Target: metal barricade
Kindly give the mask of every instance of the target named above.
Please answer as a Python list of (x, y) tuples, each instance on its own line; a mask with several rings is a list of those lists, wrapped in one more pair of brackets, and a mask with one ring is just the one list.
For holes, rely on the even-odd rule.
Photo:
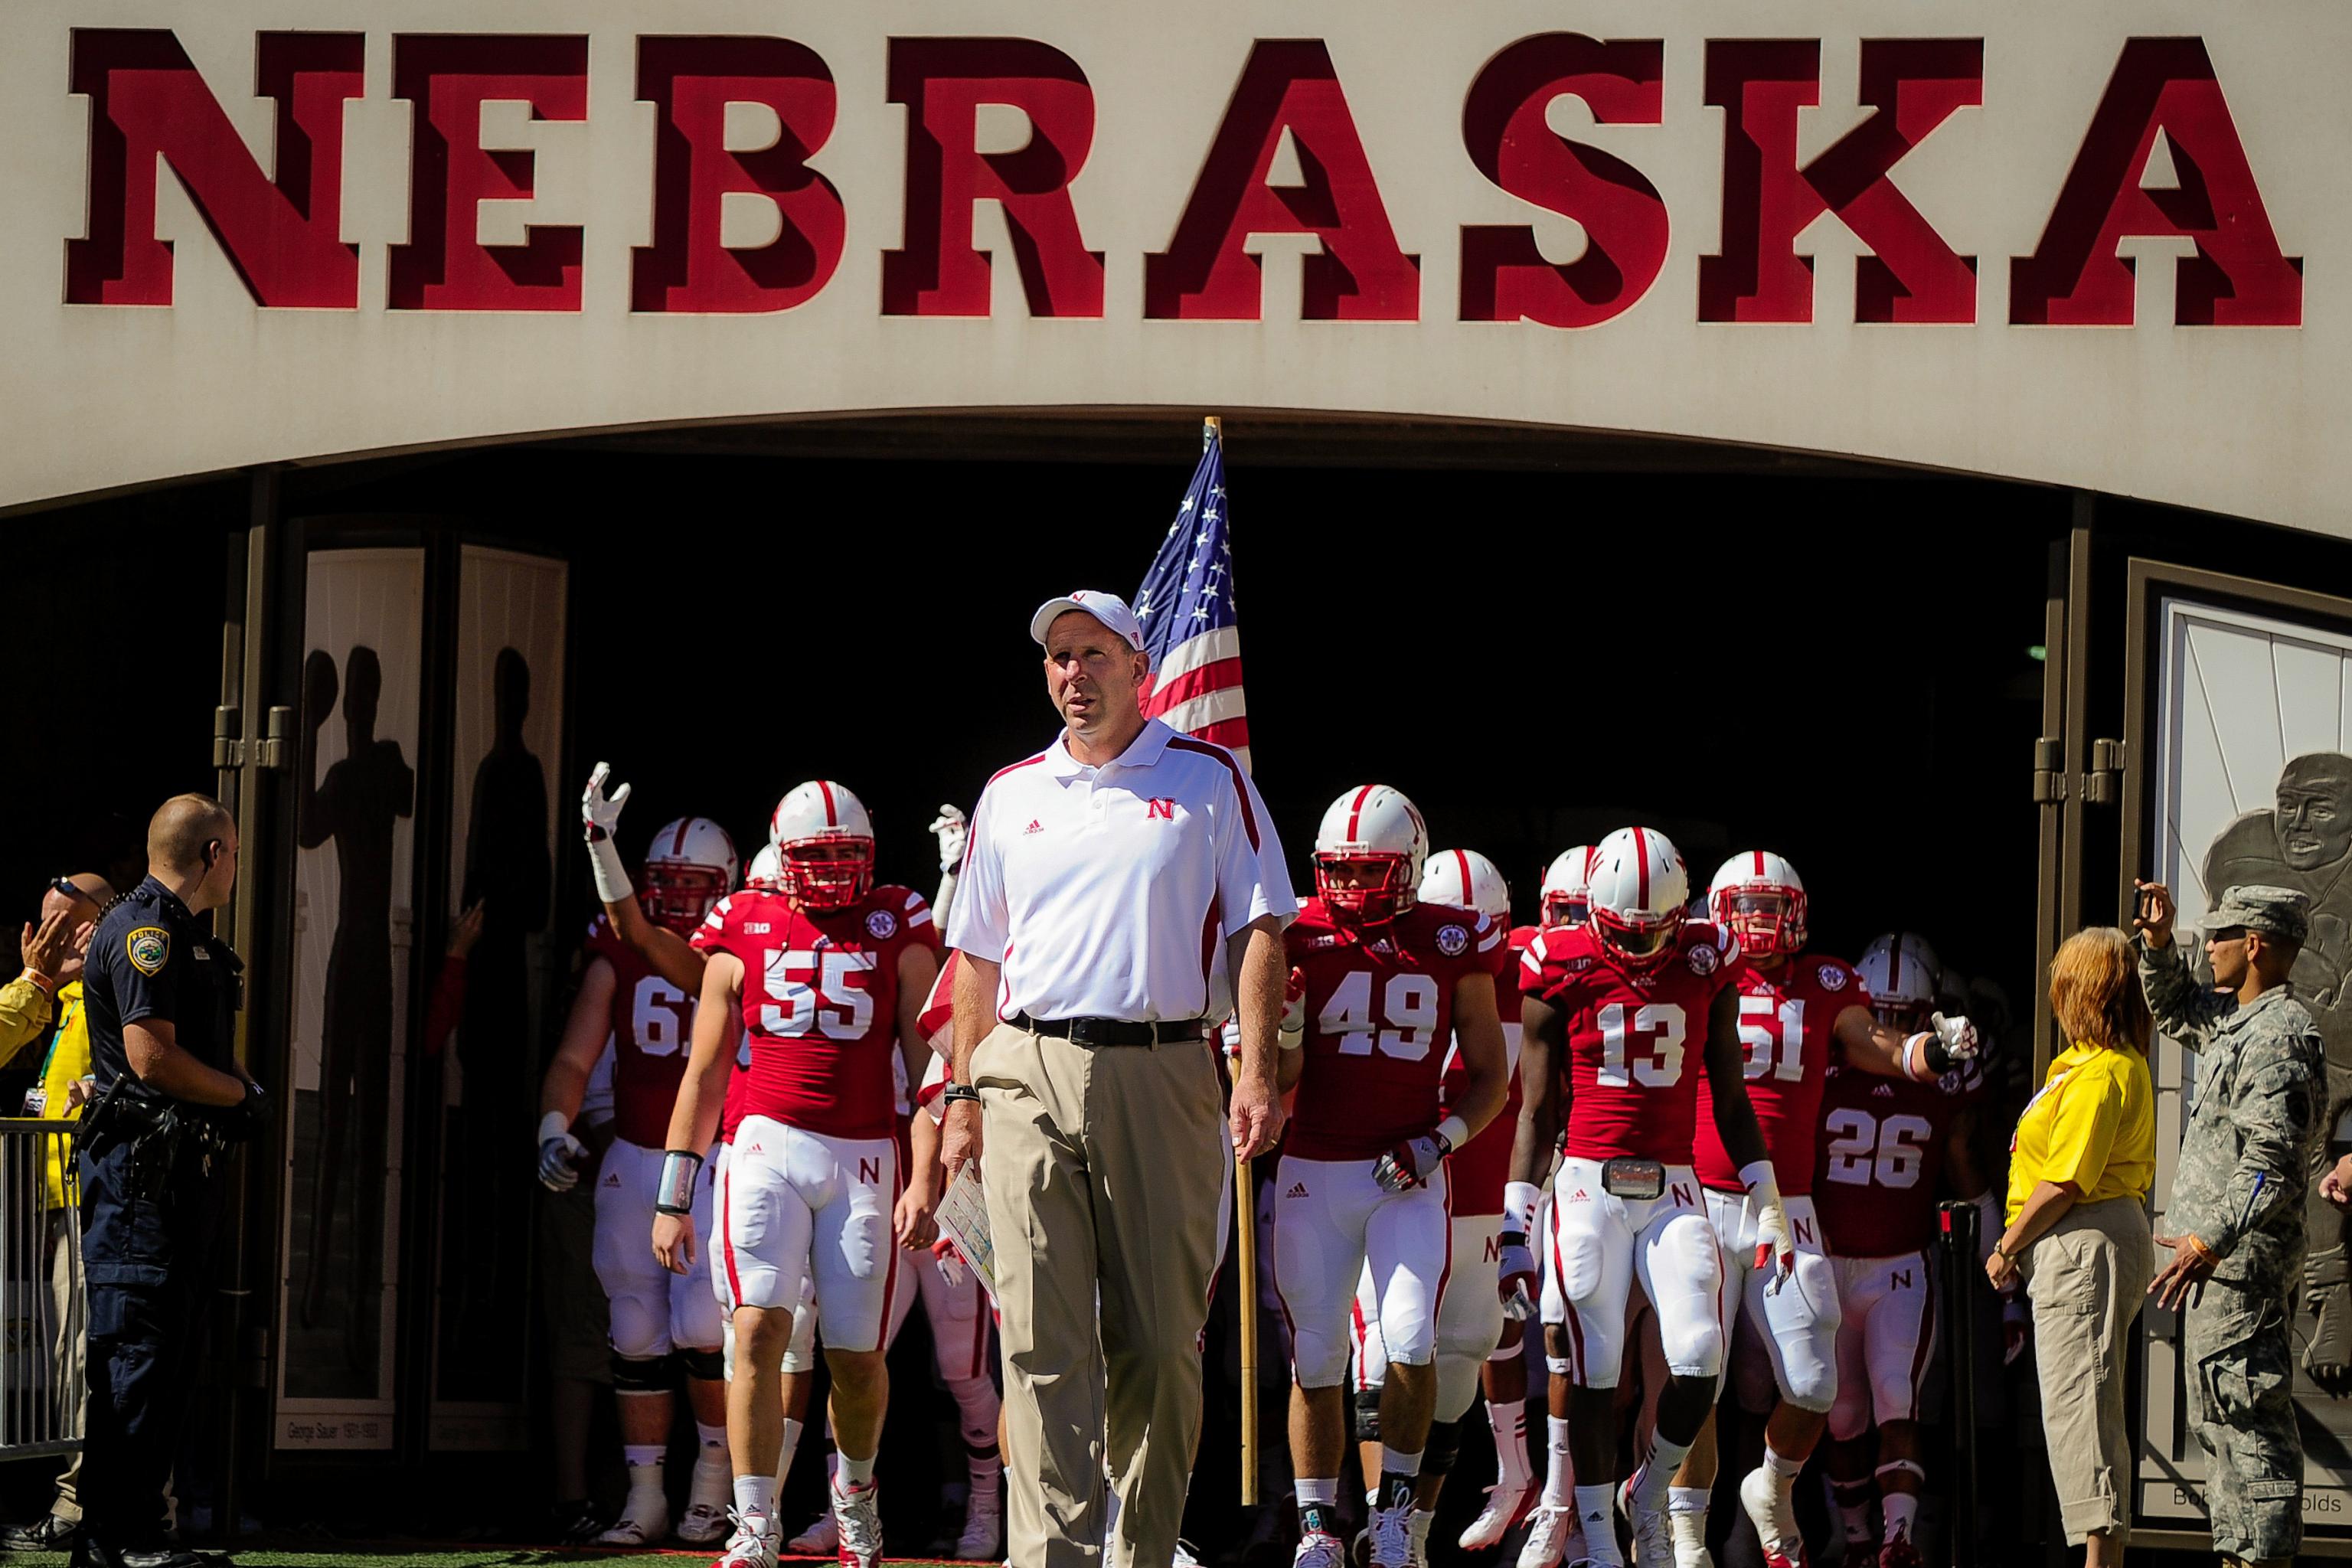
[[(87, 1292), (81, 1260), (81, 1230), (74, 1143), (76, 1122), (28, 1118), (0, 1118), (0, 1460), (60, 1455), (80, 1450), (88, 1391), (85, 1366)], [(50, 1174), (54, 1159), (61, 1190), (53, 1195)]]

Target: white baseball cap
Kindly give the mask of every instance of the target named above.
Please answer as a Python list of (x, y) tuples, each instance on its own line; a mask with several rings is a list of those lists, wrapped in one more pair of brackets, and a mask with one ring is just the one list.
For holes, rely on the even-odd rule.
[(1051, 625), (1063, 614), (1075, 610), (1093, 616), (1139, 651), (1146, 647), (1139, 619), (1124, 600), (1117, 595), (1092, 590), (1079, 590), (1046, 601), (1032, 616), (1031, 628), (1033, 638), (1042, 647), (1046, 645)]

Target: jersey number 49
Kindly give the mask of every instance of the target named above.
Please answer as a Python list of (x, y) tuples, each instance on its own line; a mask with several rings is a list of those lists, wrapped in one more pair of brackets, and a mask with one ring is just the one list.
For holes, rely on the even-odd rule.
[(1439, 1013), (1439, 983), (1427, 973), (1400, 973), (1390, 975), (1382, 991), (1381, 1017), (1372, 1017), (1372, 973), (1359, 969), (1342, 976), (1317, 1019), (1318, 1030), (1326, 1037), (1339, 1037), (1338, 1054), (1349, 1056), (1369, 1056), (1377, 1048), (1381, 1054), (1409, 1062), (1424, 1059), (1432, 1047)]

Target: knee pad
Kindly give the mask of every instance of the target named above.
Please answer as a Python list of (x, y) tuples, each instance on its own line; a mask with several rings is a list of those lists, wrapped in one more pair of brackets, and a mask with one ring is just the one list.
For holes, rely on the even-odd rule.
[(1377, 1389), (1355, 1390), (1352, 1398), (1355, 1438), (1359, 1443), (1380, 1443), (1379, 1412), (1381, 1391)]
[(669, 1316), (667, 1300), (653, 1303), (635, 1294), (620, 1294), (609, 1298), (609, 1342), (615, 1357), (641, 1360), (656, 1360), (667, 1356), (674, 1347), (669, 1332)]
[(1443, 1421), (1432, 1423), (1423, 1454), (1421, 1474), (1427, 1476), (1441, 1476), (1451, 1472), (1458, 1456), (1461, 1435), (1460, 1421)]
[(671, 1392), (674, 1381), (674, 1363), (669, 1354), (648, 1357), (625, 1356), (615, 1351), (611, 1363), (614, 1384), (617, 1394), (659, 1394)]
[(688, 1377), (709, 1381), (723, 1381), (726, 1375), (725, 1358), (722, 1349), (685, 1348), (674, 1352)]

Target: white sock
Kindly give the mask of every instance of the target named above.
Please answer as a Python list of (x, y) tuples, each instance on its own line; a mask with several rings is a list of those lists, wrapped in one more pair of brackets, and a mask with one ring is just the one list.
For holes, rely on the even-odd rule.
[(779, 1490), (790, 1473), (804, 1428), (804, 1422), (787, 1417), (783, 1423), (783, 1432), (775, 1479)]
[(1433, 1510), (1424, 1510), (1415, 1507), (1409, 1515), (1408, 1525), (1410, 1535), (1416, 1547), (1424, 1547), (1435, 1516)]
[(1304, 1506), (1320, 1505), (1329, 1507), (1336, 1507), (1339, 1486), (1338, 1478), (1301, 1478), (1295, 1480), (1294, 1490), (1297, 1502)]
[(1706, 1561), (1707, 1516), (1712, 1489), (1674, 1486), (1669, 1489), (1667, 1510), (1668, 1521), (1678, 1567), (1683, 1568)]
[(1885, 1537), (1890, 1540), (1899, 1535), (1906, 1539), (1913, 1537), (1918, 1503), (1917, 1496), (1907, 1493), (1888, 1492), (1882, 1496), (1881, 1506)]
[(1637, 1504), (1654, 1510), (1663, 1508), (1671, 1489), (1672, 1479), (1691, 1448), (1688, 1443), (1675, 1444), (1654, 1433), (1651, 1450), (1640, 1473), (1640, 1489), (1635, 1497)]
[(872, 1485), (877, 1455), (869, 1456), (863, 1459), (855, 1459), (844, 1454), (839, 1456), (835, 1482), (836, 1489), (845, 1494), (863, 1490)]
[(772, 1477), (738, 1476), (733, 1479), (732, 1489), (736, 1511), (746, 1516), (757, 1516), (767, 1527), (761, 1533), (772, 1533), (773, 1503), (776, 1491), (776, 1482)]
[(633, 1485), (639, 1479), (639, 1472), (650, 1469), (658, 1472), (664, 1465), (666, 1454), (666, 1445), (656, 1444), (627, 1444), (624, 1446), (625, 1461), (630, 1472)]
[(658, 1444), (635, 1445), (624, 1445), (624, 1453), (628, 1473), (628, 1495), (624, 1510), (625, 1516), (640, 1520), (667, 1515), (667, 1500), (665, 1491), (665, 1446)]
[(1839, 1507), (1844, 1541), (1850, 1545), (1865, 1544), (1871, 1540), (1870, 1510), (1867, 1502), (1856, 1506), (1841, 1503)]
[(1548, 1448), (1549, 1468), (1542, 1498), (1542, 1506), (1557, 1508), (1570, 1507), (1574, 1503), (1577, 1492), (1570, 1438), (1570, 1422), (1564, 1418), (1550, 1415), (1548, 1419)]
[(1384, 1445), (1381, 1449), (1381, 1472), (1383, 1478), (1393, 1475), (1417, 1478), (1420, 1472), (1423, 1456), (1422, 1451), (1403, 1452)]
[(1622, 1567), (1622, 1559), (1617, 1548), (1613, 1514), (1613, 1484), (1593, 1486), (1578, 1485), (1574, 1489), (1576, 1510), (1585, 1542), (1585, 1554), (1595, 1562)]
[(697, 1420), (696, 1426), (699, 1441), (704, 1447), (725, 1448), (728, 1439), (727, 1428), (723, 1423), (716, 1425), (706, 1424)]
[(1785, 1458), (1768, 1444), (1764, 1450), (1763, 1468), (1772, 1479), (1782, 1498), (1791, 1497), (1795, 1484), (1804, 1467), (1805, 1460)]
[(1695, 1515), (1703, 1520), (1708, 1514), (1712, 1488), (1669, 1486), (1667, 1510), (1671, 1515)]
[(968, 1453), (968, 1473), (971, 1494), (976, 1498), (985, 1492), (992, 1492), (1003, 1471), (1003, 1464), (1002, 1454), (992, 1447), (987, 1453)]
[(717, 1444), (705, 1441), (699, 1449), (691, 1475), (690, 1503), (695, 1506), (723, 1510), (730, 1496), (731, 1464), (722, 1434)]
[(1498, 1405), (1489, 1403), (1487, 1410), (1497, 1458), (1497, 1480), (1500, 1487), (1524, 1489), (1533, 1481), (1526, 1439), (1527, 1415), (1525, 1402), (1512, 1401)]

